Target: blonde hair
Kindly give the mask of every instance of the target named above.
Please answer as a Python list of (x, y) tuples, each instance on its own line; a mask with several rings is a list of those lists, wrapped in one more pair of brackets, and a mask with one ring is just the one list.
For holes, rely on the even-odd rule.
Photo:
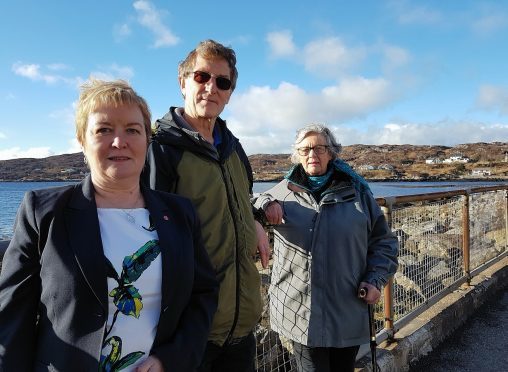
[(75, 120), (76, 138), (82, 146), (85, 142), (85, 136), (87, 127), (88, 117), (90, 113), (103, 106), (111, 106), (118, 107), (124, 105), (133, 105), (138, 106), (143, 116), (147, 142), (150, 138), (151, 132), (151, 114), (148, 105), (144, 99), (136, 93), (132, 87), (127, 82), (123, 80), (105, 81), (92, 78), (80, 86), (81, 93), (77, 104)]
[(297, 130), (296, 138), (293, 146), (294, 150), (291, 156), (291, 161), (293, 164), (297, 164), (301, 161), (297, 150), (297, 146), (310, 134), (317, 134), (322, 135), (325, 139), (328, 147), (328, 151), (332, 158), (332, 160), (337, 158), (342, 149), (341, 144), (337, 142), (333, 133), (325, 126), (321, 124), (311, 124)]
[(238, 76), (238, 71), (236, 67), (236, 55), (234, 50), (223, 45), (213, 40), (209, 39), (200, 42), (197, 47), (188, 54), (185, 60), (180, 62), (178, 68), (178, 76), (179, 80), (185, 79), (188, 74), (192, 73), (198, 55), (207, 60), (212, 60), (223, 59), (228, 63), (230, 70), (230, 78), (232, 83), (231, 88), (231, 92), (235, 89)]

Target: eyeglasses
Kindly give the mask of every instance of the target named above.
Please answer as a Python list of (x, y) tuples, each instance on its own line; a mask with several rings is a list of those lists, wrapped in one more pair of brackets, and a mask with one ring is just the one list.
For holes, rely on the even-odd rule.
[(317, 154), (320, 155), (325, 153), (327, 151), (329, 146), (325, 145), (315, 145), (317, 146), (309, 147), (301, 147), (296, 149), (299, 155), (304, 156), (310, 155), (309, 154), (312, 149), (316, 155)]
[(194, 81), (199, 84), (204, 84), (208, 82), (212, 77), (215, 77), (217, 87), (222, 90), (228, 90), (230, 89), (232, 85), (232, 81), (229, 79), (221, 76), (217, 76), (203, 71), (194, 71), (193, 73), (192, 71)]

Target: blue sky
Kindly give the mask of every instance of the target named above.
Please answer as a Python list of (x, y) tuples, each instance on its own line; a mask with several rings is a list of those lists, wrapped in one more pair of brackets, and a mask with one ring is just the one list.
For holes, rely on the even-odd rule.
[(19, 0), (0, 2), (0, 159), (46, 156), (81, 151), (74, 138), (74, 109), (81, 83), (91, 76), (108, 79), (121, 78), (128, 80), (149, 103), (154, 119), (162, 116), (170, 106), (183, 105), (177, 82), (177, 65), (200, 40), (212, 38), (234, 48), (238, 57), (239, 80), (229, 104), (221, 116), (243, 144), (248, 154), (289, 152), (297, 128), (313, 122), (328, 124), (343, 145), (374, 144), (454, 145), (475, 142), (508, 141), (508, 1), (441, 1), (372, 0), (356, 1), (328, 0), (318, 1), (279, 0), (243, 2), (235, 1), (130, 1), (124, 0), (60, 1)]

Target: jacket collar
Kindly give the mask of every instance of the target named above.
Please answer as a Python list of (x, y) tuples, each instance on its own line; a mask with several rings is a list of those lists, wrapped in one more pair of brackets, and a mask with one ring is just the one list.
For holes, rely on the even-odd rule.
[[(338, 158), (330, 162), (332, 163), (327, 166), (329, 167), (333, 167), (334, 173), (332, 174), (331, 181), (328, 186), (323, 192), (324, 193), (332, 192), (338, 188), (342, 188), (349, 184), (355, 188), (359, 193), (367, 192), (371, 193), (368, 183), (345, 162)], [(293, 185), (291, 190), (297, 192), (311, 192), (308, 182), (308, 177), (301, 164), (297, 164), (290, 169), (284, 178), (288, 180), (288, 183)]]
[(89, 174), (80, 184), (76, 185), (66, 211), (66, 223), (68, 234), (68, 238), (79, 268), (85, 280), (97, 299), (101, 304), (106, 312), (108, 307), (107, 289), (106, 268), (100, 232), (96, 205), (94, 195), (94, 189), (91, 181), (91, 177)]
[(180, 109), (176, 107), (171, 107), (169, 112), (164, 115), (164, 117), (156, 121), (156, 132), (153, 138), (160, 143), (174, 146), (211, 157), (217, 160), (227, 159), (236, 149), (239, 141), (228, 128), (226, 122), (219, 117), (217, 117), (215, 125), (217, 126), (220, 132), (221, 142), (217, 149), (212, 145), (200, 137), (198, 133), (190, 129), (190, 126), (181, 123), (184, 119), (176, 112)]

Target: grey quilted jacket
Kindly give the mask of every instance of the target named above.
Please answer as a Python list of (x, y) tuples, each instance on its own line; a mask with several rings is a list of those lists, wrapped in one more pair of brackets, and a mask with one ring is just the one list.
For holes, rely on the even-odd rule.
[(364, 281), (381, 288), (396, 271), (398, 241), (389, 228), (382, 212), (364, 181), (354, 173), (344, 173), (337, 167), (334, 171), (332, 182), (317, 200), (306, 188), (301, 166), (296, 166), (284, 180), (257, 198), (255, 206), (264, 209), (270, 201), (278, 200), (283, 209), (283, 223), (274, 227), (274, 253), (270, 290), (270, 320), (272, 329), (285, 337), (305, 345), (315, 347), (346, 347), (369, 342), (368, 311), (366, 303), (356, 297), (360, 282)]

